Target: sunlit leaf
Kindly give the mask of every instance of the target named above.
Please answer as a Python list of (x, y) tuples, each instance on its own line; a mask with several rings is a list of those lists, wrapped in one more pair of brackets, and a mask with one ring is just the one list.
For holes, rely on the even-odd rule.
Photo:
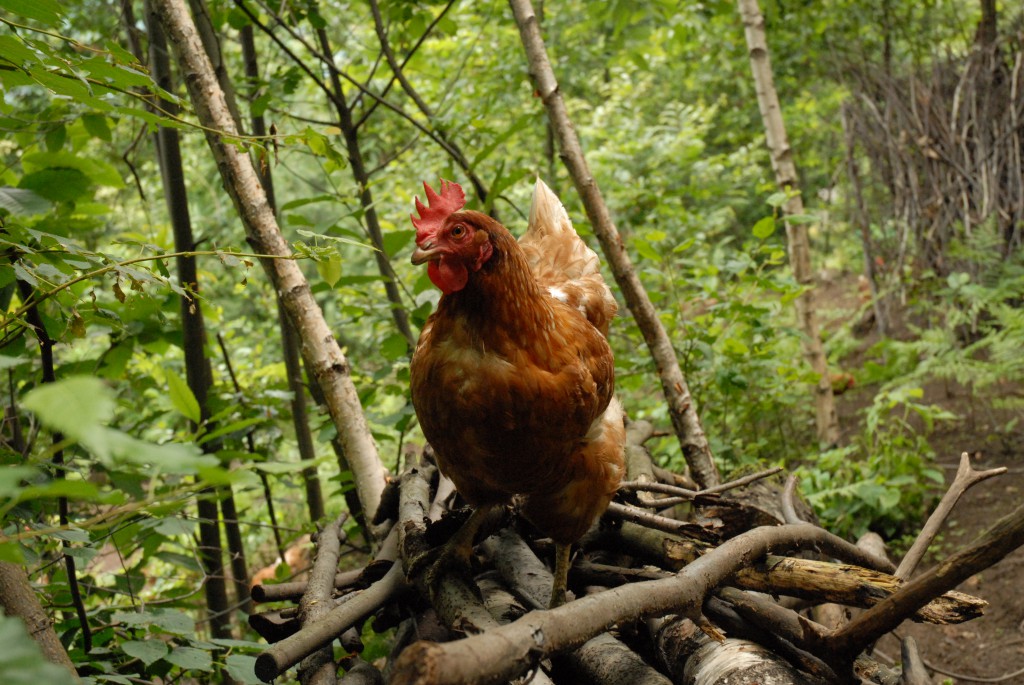
[(196, 424), (201, 423), (201, 411), (195, 396), (185, 380), (171, 370), (167, 370), (166, 374), (168, 385), (168, 394), (172, 404), (178, 412)]
[(342, 259), (338, 256), (334, 256), (330, 258), (318, 260), (316, 263), (317, 270), (320, 276), (329, 287), (334, 287), (342, 275)]
[(755, 223), (752, 229), (752, 234), (757, 238), (763, 240), (773, 235), (776, 229), (776, 224), (774, 216), (766, 216)]

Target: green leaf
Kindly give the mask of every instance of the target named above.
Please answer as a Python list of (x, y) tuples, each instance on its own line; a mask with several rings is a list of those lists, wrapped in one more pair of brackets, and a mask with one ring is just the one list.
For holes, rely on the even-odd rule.
[(145, 87), (153, 85), (153, 81), (148, 75), (131, 67), (110, 63), (102, 56), (96, 56), (81, 62), (80, 67), (86, 71), (94, 78), (107, 84), (125, 89), (133, 87)]
[(0, 498), (13, 498), (22, 488), (22, 482), (38, 477), (41, 473), (35, 468), (30, 466), (20, 465), (5, 465), (0, 470)]
[(13, 188), (5, 185), (0, 188), (0, 207), (15, 215), (26, 216), (32, 216), (38, 214), (44, 214), (53, 208), (49, 201), (28, 188)]
[(182, 635), (192, 635), (195, 631), (195, 624), (192, 618), (183, 612), (170, 609), (151, 609), (138, 611), (115, 611), (111, 617), (112, 621), (135, 627), (157, 627), (167, 632)]
[(317, 260), (316, 264), (317, 270), (320, 276), (329, 287), (333, 288), (342, 275), (342, 259), (338, 256), (333, 256), (327, 259)]
[(39, 60), (37, 54), (16, 37), (11, 35), (0, 35), (0, 60), (7, 61), (15, 65), (20, 66), (27, 62), (35, 62)]
[(789, 197), (787, 193), (782, 191), (771, 194), (766, 200), (766, 203), (773, 208), (778, 208), (785, 204)]
[(154, 525), (153, 529), (166, 536), (171, 537), (179, 535), (191, 535), (196, 531), (197, 522), (188, 520), (178, 517), (170, 517), (162, 519)]
[(186, 381), (173, 371), (167, 369), (166, 374), (168, 383), (169, 397), (176, 410), (194, 423), (199, 424), (201, 420), (201, 412), (198, 402)]
[(20, 16), (35, 20), (52, 27), (59, 23), (62, 9), (59, 3), (55, 0), (0, 0), (0, 7)]
[(35, 485), (24, 488), (18, 495), (18, 501), (26, 501), (34, 499), (54, 499), (62, 497), (74, 500), (96, 500), (99, 496), (99, 489), (90, 481), (58, 479), (42, 485)]
[(202, 435), (197, 444), (202, 444), (223, 436), (243, 430), (248, 427), (262, 423), (266, 420), (264, 417), (253, 417), (218, 426), (215, 430)]
[(107, 117), (101, 114), (91, 113), (87, 113), (82, 116), (81, 120), (87, 132), (94, 137), (104, 141), (110, 142), (112, 140), (111, 131), (108, 125)]
[[(0, 561), (4, 561), (16, 564), (20, 564), (24, 563), (24, 554), (19, 544), (11, 542), (0, 543)], [(3, 667), (0, 667), (1, 672)]]
[(392, 361), (399, 359), (408, 354), (408, 342), (402, 334), (396, 332), (387, 337), (381, 344), (381, 353), (387, 360)]
[(67, 134), (67, 130), (63, 123), (49, 130), (45, 136), (45, 143), (47, 151), (55, 152), (61, 150), (66, 142)]
[(184, 669), (199, 671), (208, 671), (212, 670), (212, 659), (209, 652), (192, 647), (176, 647), (166, 658), (166, 660)]
[(653, 261), (661, 261), (662, 257), (657, 250), (655, 250), (653, 246), (645, 240), (638, 239), (634, 242), (637, 253), (646, 259)]
[(48, 168), (24, 175), (19, 183), (19, 187), (33, 192), (46, 199), (55, 202), (75, 200), (89, 193), (91, 183), (88, 177), (79, 170), (71, 168)]
[(256, 657), (247, 655), (233, 654), (226, 657), (225, 664), (228, 672), (235, 681), (243, 683), (246, 685), (261, 685), (262, 681), (255, 676), (255, 669)]
[(386, 233), (383, 236), (383, 245), (384, 251), (389, 257), (393, 257), (409, 243), (415, 235), (415, 230), (400, 230)]
[(82, 157), (65, 150), (55, 152), (34, 152), (25, 154), (22, 158), (23, 169), (28, 173), (49, 168), (61, 168), (76, 169), (88, 177), (93, 183), (114, 188), (124, 188), (124, 182), (118, 170), (110, 164), (100, 159)]
[(100, 380), (84, 376), (74, 376), (53, 383), (45, 384), (30, 391), (23, 400), (23, 406), (37, 415), (41, 422), (52, 430), (60, 431), (73, 440), (85, 442), (95, 438), (97, 434), (112, 417), (115, 407), (113, 392)]
[(168, 655), (169, 649), (166, 643), (160, 640), (153, 639), (142, 641), (126, 641), (121, 643), (121, 647), (124, 653), (132, 657), (140, 659), (147, 667), (158, 661)]
[(774, 234), (776, 227), (775, 218), (772, 216), (766, 216), (756, 222), (752, 229), (752, 234), (757, 238), (763, 240)]

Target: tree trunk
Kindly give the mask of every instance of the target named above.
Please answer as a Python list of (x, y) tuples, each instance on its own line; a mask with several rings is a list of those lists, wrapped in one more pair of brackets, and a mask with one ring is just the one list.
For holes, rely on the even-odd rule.
[[(217, 499), (214, 489), (205, 489), (198, 501), (200, 556), (206, 578), (204, 585), (212, 635), (216, 638), (231, 638), (231, 610), (226, 588)], [(182, 256), (176, 258), (178, 280), (188, 295), (180, 297), (181, 321), (187, 383), (199, 406), (202, 420), (208, 416), (207, 399), (212, 373), (205, 352), (205, 330), (202, 312), (198, 299), (197, 270), (194, 257)], [(157, 153), (168, 211), (174, 235), (176, 252), (194, 251), (194, 245), (178, 134), (175, 129), (159, 126), (156, 133)], [(164, 32), (153, 13), (153, 6), (147, 2), (146, 18), (150, 41), (150, 68), (154, 79), (161, 88), (173, 93), (169, 58)], [(166, 101), (161, 105), (171, 113), (175, 112), (174, 104)], [(204, 452), (210, 448), (208, 443), (203, 446)]]
[[(776, 89), (774, 83), (765, 33), (764, 20), (756, 0), (739, 0), (739, 9), (743, 21), (757, 96), (778, 187), (792, 195), (783, 206), (784, 216), (804, 215), (804, 206), (799, 191), (798, 176), (787, 136)], [(786, 222), (786, 229), (790, 263), (795, 280), (805, 290), (795, 301), (798, 324), (803, 334), (803, 346), (804, 354), (818, 378), (815, 399), (817, 429), (819, 441), (824, 445), (835, 445), (839, 439), (839, 428), (827, 362), (820, 334), (813, 294), (814, 279), (811, 264), (807, 224)]]
[(26, 571), (22, 566), (10, 562), (0, 561), (0, 607), (6, 615), (20, 618), (24, 622), (28, 632), (40, 646), (44, 656), (48, 661), (66, 668), (77, 677), (76, 669), (53, 628), (51, 620), (42, 607), (36, 594), (31, 587)]
[(317, 35), (321, 51), (329, 60), (327, 64), (333, 90), (333, 101), (338, 117), (338, 123), (345, 141), (352, 173), (359, 191), (359, 198), (363, 209), (367, 233), (375, 249), (374, 254), (379, 271), (384, 278), (385, 290), (398, 331), (406, 338), (410, 352), (416, 346), (416, 339), (411, 330), (408, 315), (397, 284), (397, 278), (384, 247), (382, 231), (375, 207), (370, 185), (370, 178), (366, 168), (351, 110), (346, 100), (337, 70), (331, 57), (332, 52), (325, 28), (318, 28)]
[(510, 0), (529, 64), (529, 68), (551, 121), (563, 160), (579, 194), (594, 231), (601, 244), (604, 256), (655, 361), (673, 425), (681, 446), (682, 452), (695, 480), (703, 487), (719, 484), (720, 480), (699, 416), (670, 339), (635, 270), (594, 178), (590, 171), (551, 67), (535, 13), (529, 0)]
[(152, 0), (174, 46), (177, 58), (187, 76), (186, 83), (199, 120), (203, 125), (224, 184), (236, 207), (251, 242), (266, 258), (261, 260), (303, 342), (303, 355), (323, 393), (353, 474), (360, 501), (369, 521), (373, 521), (385, 484), (386, 470), (381, 462), (351, 377), (349, 361), (336, 342), (311, 291), (309, 283), (292, 256), (248, 154), (232, 143), (238, 133), (211, 65), (201, 45), (191, 18), (181, 0)]

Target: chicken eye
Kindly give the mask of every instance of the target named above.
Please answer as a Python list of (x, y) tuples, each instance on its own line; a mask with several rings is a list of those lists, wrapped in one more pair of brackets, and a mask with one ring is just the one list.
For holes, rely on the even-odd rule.
[(457, 239), (461, 239), (466, 233), (466, 229), (464, 225), (459, 224), (454, 226), (451, 230), (450, 234), (452, 238)]

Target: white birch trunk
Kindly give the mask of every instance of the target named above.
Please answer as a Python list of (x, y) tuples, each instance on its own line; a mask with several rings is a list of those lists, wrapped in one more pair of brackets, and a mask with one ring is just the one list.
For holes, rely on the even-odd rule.
[[(782, 208), (785, 216), (804, 214), (802, 198), (798, 193), (798, 178), (774, 83), (765, 33), (764, 20), (756, 0), (739, 0), (739, 8), (744, 27), (760, 111), (764, 125), (773, 168), (779, 188), (794, 193)], [(819, 441), (825, 445), (837, 444), (839, 437), (839, 429), (827, 360), (820, 337), (814, 298), (814, 280), (811, 264), (807, 225), (785, 222), (790, 263), (795, 280), (806, 290), (795, 302), (798, 324), (804, 336), (803, 343), (804, 355), (818, 378), (815, 396), (816, 420)]]

